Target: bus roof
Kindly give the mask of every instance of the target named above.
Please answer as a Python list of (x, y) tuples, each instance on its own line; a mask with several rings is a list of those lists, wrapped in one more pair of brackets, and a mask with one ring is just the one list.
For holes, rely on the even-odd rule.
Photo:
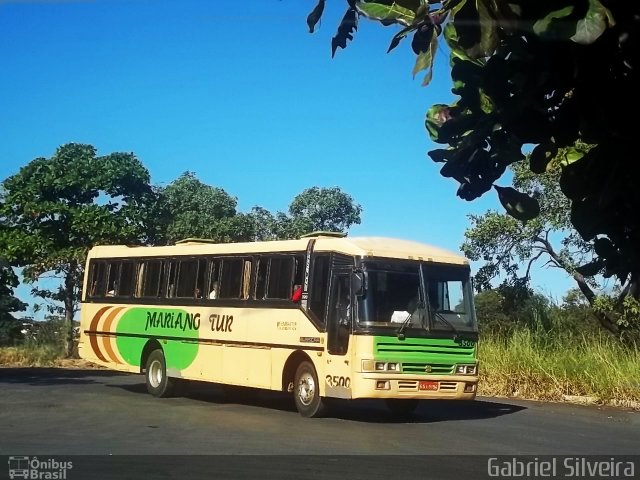
[(430, 245), (413, 241), (383, 237), (351, 237), (339, 238), (319, 234), (314, 237), (295, 240), (287, 240), (231, 243), (212, 243), (208, 240), (186, 239), (175, 245), (154, 247), (115, 245), (103, 245), (92, 248), (89, 255), (92, 258), (137, 257), (188, 255), (245, 254), (257, 253), (305, 251), (311, 238), (315, 239), (314, 252), (335, 252), (358, 257), (375, 257), (418, 260), (449, 264), (468, 265), (469, 261), (463, 256), (454, 252)]

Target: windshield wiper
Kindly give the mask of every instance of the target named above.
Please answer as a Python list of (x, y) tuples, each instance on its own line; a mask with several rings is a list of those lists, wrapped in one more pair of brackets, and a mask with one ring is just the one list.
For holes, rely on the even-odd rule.
[(436, 311), (432, 311), (432, 314), (433, 312), (435, 318), (447, 326), (454, 332), (454, 335), (453, 340), (457, 339), (460, 334), (460, 333), (454, 325), (445, 317), (440, 313)]
[(411, 320), (415, 311), (414, 309), (414, 312), (410, 313), (407, 317), (402, 323), (396, 332), (397, 337), (400, 341), (405, 339), (404, 330), (411, 322)]

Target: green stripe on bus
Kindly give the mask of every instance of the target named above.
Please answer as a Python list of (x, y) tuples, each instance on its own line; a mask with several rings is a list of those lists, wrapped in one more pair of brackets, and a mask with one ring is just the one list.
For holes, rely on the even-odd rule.
[[(191, 314), (186, 311), (177, 309), (143, 308), (131, 308), (121, 317), (116, 329), (116, 333), (137, 334), (166, 337), (171, 336), (192, 339), (198, 339), (198, 331), (200, 324), (200, 314)], [(199, 346), (197, 342), (189, 343), (177, 340), (167, 340), (162, 346), (165, 356), (167, 368), (181, 370), (186, 368), (193, 362), (197, 355)], [(142, 351), (148, 339), (135, 337), (118, 336), (116, 342), (120, 355), (130, 365), (139, 367)]]

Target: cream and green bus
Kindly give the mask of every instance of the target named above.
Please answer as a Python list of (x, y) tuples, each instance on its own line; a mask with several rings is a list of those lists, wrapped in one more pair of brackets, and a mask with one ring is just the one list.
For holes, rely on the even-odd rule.
[(79, 352), (84, 359), (115, 370), (145, 374), (148, 392), (157, 397), (170, 396), (189, 380), (291, 392), (298, 410), (304, 417), (322, 416), (330, 399), (383, 399), (392, 411), (405, 414), (414, 410), (420, 400), (437, 399), (474, 400), (478, 381), (477, 330), (468, 260), (457, 254), (425, 244), (397, 239), (373, 237), (352, 238), (319, 232), (296, 240), (219, 244), (192, 238), (167, 247), (97, 246), (89, 251), (83, 288)]

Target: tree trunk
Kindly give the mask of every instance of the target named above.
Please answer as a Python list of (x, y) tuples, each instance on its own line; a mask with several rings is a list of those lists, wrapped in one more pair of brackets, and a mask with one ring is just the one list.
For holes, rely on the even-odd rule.
[(76, 278), (76, 270), (77, 268), (75, 262), (71, 262), (70, 268), (65, 277), (65, 293), (64, 297), (65, 317), (65, 330), (66, 334), (65, 345), (65, 358), (71, 358), (74, 354), (74, 306), (74, 293)]

